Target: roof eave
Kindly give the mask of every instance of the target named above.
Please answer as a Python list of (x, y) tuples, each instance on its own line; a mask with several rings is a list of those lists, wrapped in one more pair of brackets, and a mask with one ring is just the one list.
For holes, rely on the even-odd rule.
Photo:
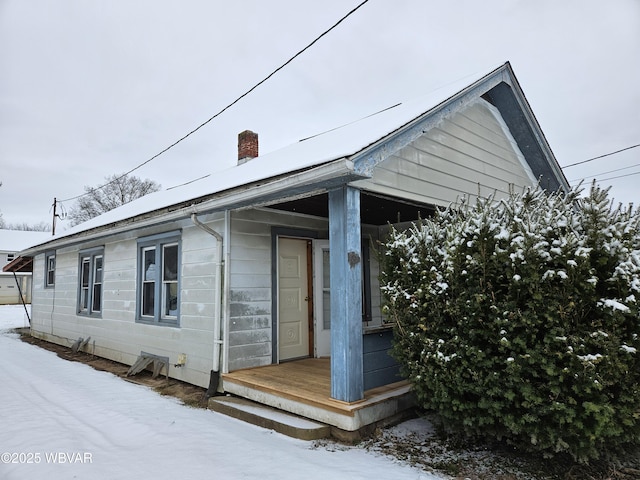
[(22, 256), (33, 255), (39, 252), (57, 249), (61, 247), (98, 239), (107, 236), (187, 218), (194, 214), (202, 214), (260, 206), (314, 191), (326, 191), (332, 188), (369, 177), (355, 171), (353, 162), (345, 158), (340, 158), (318, 166), (287, 175), (266, 179), (260, 183), (244, 185), (225, 192), (217, 192), (208, 198), (194, 199), (189, 203), (170, 206), (166, 208), (91, 229), (68, 236), (56, 238), (48, 242), (31, 247), (21, 252)]

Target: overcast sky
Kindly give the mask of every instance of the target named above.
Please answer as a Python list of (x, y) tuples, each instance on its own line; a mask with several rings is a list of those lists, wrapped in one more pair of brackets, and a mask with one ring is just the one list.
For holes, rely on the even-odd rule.
[[(51, 222), (53, 197), (63, 200), (84, 193), (83, 186), (98, 186), (107, 175), (125, 172), (142, 163), (228, 105), (354, 8), (362, 0), (224, 0), (133, 0), (0, 0), (0, 210), (6, 223)], [(640, 143), (640, 0), (371, 0), (297, 59), (240, 102), (174, 148), (136, 171), (135, 175), (157, 181), (164, 189), (236, 164), (238, 133), (247, 128), (259, 133), (261, 154), (273, 151), (304, 138), (348, 122), (509, 60), (532, 108), (560, 164), (564, 166)], [(606, 181), (616, 201), (640, 203), (640, 149), (636, 148), (565, 170), (568, 180), (627, 176)]]

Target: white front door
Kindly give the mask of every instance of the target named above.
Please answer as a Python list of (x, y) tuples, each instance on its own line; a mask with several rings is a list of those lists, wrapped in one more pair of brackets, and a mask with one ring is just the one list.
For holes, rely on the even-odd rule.
[(331, 324), (330, 311), (330, 284), (329, 251), (329, 240), (315, 240), (314, 245), (314, 309), (315, 357), (325, 357), (330, 356), (331, 334), (330, 328)]
[(280, 361), (297, 358), (310, 356), (309, 311), (308, 252), (308, 241), (304, 239), (278, 238), (278, 334), (279, 356)]

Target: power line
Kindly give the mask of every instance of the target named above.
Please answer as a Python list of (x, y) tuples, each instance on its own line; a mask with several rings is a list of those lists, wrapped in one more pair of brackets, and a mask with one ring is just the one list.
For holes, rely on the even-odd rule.
[(211, 174), (206, 174), (206, 175), (190, 180), (181, 184), (175, 185), (167, 188), (166, 191), (171, 190), (176, 188), (185, 186), (211, 176)]
[[(202, 128), (251, 93), (302, 54), (335, 28), (369, 1), (365, 0), (358, 5), (341, 18), (333, 25), (322, 33), (311, 42), (264, 78), (248, 90), (211, 117), (183, 136), (170, 145), (137, 166), (108, 183), (92, 189), (93, 190), (99, 190), (117, 181), (145, 165), (174, 147)], [(71, 201), (86, 195), (90, 192), (86, 193), (62, 200), (59, 202)]]
[(570, 182), (575, 182), (583, 180), (587, 179), (585, 178), (595, 177), (624, 170), (626, 170), (634, 168), (638, 168), (640, 165), (633, 165), (629, 166), (616, 169), (598, 173), (590, 176), (591, 177), (584, 177), (576, 179), (570, 180)]
[(640, 147), (640, 144), (636, 144), (616, 151), (605, 154), (595, 157), (582, 161), (567, 165), (561, 168), (567, 168), (578, 165), (593, 161), (599, 159), (619, 153), (628, 150), (635, 148)]
[[(604, 178), (603, 179), (593, 178), (598, 182), (602, 182), (621, 178), (625, 178), (636, 175), (640, 175), (640, 172), (634, 172), (627, 174)], [(583, 180), (590, 177), (586, 177), (583, 179), (576, 180), (570, 183), (575, 184), (576, 184)]]
[(635, 173), (631, 173), (624, 175), (620, 175), (612, 177), (608, 177), (603, 179), (598, 180), (601, 181), (606, 181), (615, 179), (624, 178), (640, 174), (640, 172), (633, 172)]

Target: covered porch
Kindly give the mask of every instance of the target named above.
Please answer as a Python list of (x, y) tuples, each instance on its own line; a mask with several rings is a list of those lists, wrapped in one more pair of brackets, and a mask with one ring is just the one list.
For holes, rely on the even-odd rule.
[[(436, 207), (385, 195), (377, 194), (348, 185), (342, 185), (319, 194), (271, 204), (268, 208), (328, 219), (328, 256), (327, 268), (331, 293), (328, 305), (330, 324), (330, 349), (318, 349), (318, 356), (331, 355), (323, 360), (323, 374), (319, 378), (321, 389), (315, 391), (313, 397), (323, 396), (339, 405), (349, 405), (356, 406), (369, 403), (370, 392), (378, 392), (377, 386), (385, 384), (396, 385), (398, 378), (395, 360), (391, 361), (387, 351), (391, 348), (391, 328), (385, 323), (370, 325), (366, 322), (372, 317), (372, 290), (370, 264), (370, 240), (379, 237), (381, 231), (386, 231), (390, 223), (403, 224), (430, 216)], [(272, 367), (284, 365), (279, 354), (278, 324), (275, 320), (273, 334), (274, 342)], [(279, 309), (280, 297), (275, 293), (272, 299), (272, 318), (278, 319), (281, 313)], [(301, 378), (295, 380), (297, 384), (307, 386), (304, 376), (306, 372), (298, 366), (294, 369), (300, 372)], [(323, 278), (321, 267), (315, 266), (314, 277)], [(274, 245), (272, 263), (278, 265), (277, 249)], [(278, 278), (273, 281), (274, 292), (278, 292)], [(322, 297), (315, 299), (311, 298), (320, 304), (324, 301)], [(320, 293), (322, 285), (314, 285), (315, 289)], [(304, 392), (300, 391), (296, 398), (304, 398)], [(375, 306), (380, 311), (379, 297)], [(301, 231), (300, 236), (306, 235)]]
[(306, 358), (284, 363), (240, 370), (221, 375), (224, 391), (277, 409), (332, 426), (347, 432), (354, 432), (383, 421), (389, 422), (407, 413), (415, 404), (408, 381), (401, 381), (364, 391), (363, 399), (352, 402), (341, 401), (331, 397), (330, 358)]

